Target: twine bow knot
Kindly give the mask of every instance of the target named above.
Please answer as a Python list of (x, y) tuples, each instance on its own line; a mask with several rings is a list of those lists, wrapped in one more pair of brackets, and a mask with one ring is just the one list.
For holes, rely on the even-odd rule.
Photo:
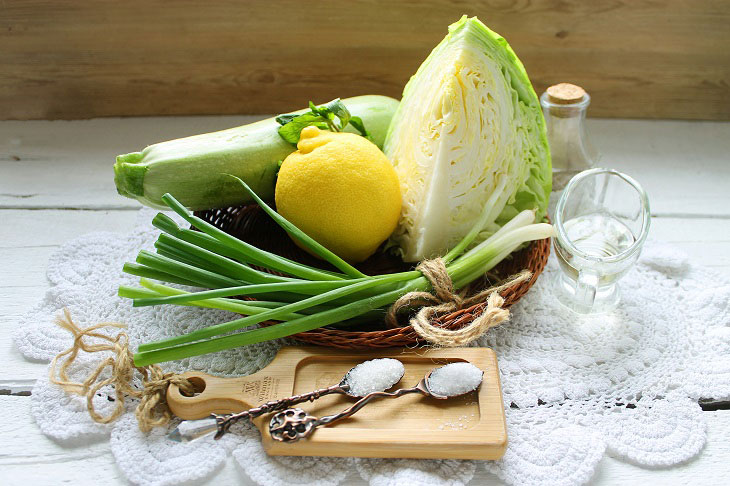
[[(526, 270), (510, 278), (499, 286), (489, 288), (467, 297), (465, 292), (458, 293), (454, 292), (453, 283), (441, 258), (425, 260), (416, 267), (432, 284), (432, 292), (414, 291), (402, 296), (391, 306), (386, 317), (387, 322), (393, 327), (397, 326), (397, 313), (403, 309), (421, 306), (420, 310), (409, 322), (417, 334), (425, 340), (437, 345), (447, 347), (464, 346), (477, 339), (492, 327), (500, 324), (509, 318), (509, 310), (502, 308), (504, 301), (499, 292), (511, 286), (531, 278), (532, 274)], [(486, 305), (481, 313), (473, 318), (469, 324), (458, 329), (449, 329), (433, 324), (435, 317), (442, 314), (455, 312), (483, 302), (486, 298)]]
[[(165, 373), (157, 364), (136, 368), (129, 346), (128, 335), (122, 330), (116, 336), (111, 337), (95, 331), (101, 328), (107, 327), (124, 328), (122, 323), (100, 323), (84, 329), (79, 328), (72, 320), (68, 309), (64, 309), (63, 316), (59, 316), (56, 321), (59, 326), (71, 332), (74, 338), (72, 346), (55, 357), (51, 363), (49, 374), (50, 381), (62, 387), (65, 391), (86, 397), (88, 412), (94, 421), (105, 424), (116, 420), (124, 411), (125, 398), (129, 396), (140, 400), (134, 411), (141, 431), (148, 432), (154, 427), (167, 424), (172, 416), (165, 402), (167, 387), (172, 383), (180, 387), (182, 393), (194, 393), (194, 386), (186, 379), (171, 372)], [(68, 375), (69, 369), (81, 351), (88, 353), (109, 352), (113, 354), (102, 361), (83, 382), (72, 382)], [(105, 416), (97, 412), (93, 400), (99, 390), (108, 385), (113, 386), (116, 394), (115, 407), (111, 413)], [(143, 386), (141, 390), (132, 385), (135, 371), (141, 373)], [(95, 338), (103, 342), (98, 344), (89, 344), (84, 338)], [(110, 370), (109, 377), (100, 379), (107, 366)], [(59, 362), (65, 357), (60, 367)]]

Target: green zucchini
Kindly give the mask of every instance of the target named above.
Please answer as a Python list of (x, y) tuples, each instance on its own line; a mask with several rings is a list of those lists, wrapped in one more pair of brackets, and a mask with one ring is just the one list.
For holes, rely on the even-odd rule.
[[(273, 118), (221, 131), (193, 136), (150, 145), (143, 150), (117, 156), (114, 169), (117, 191), (124, 196), (136, 199), (145, 205), (158, 208), (167, 208), (161, 197), (168, 192), (189, 209), (199, 210), (241, 205), (252, 201), (239, 182), (224, 174), (232, 174), (243, 180), (264, 199), (273, 199), (276, 173), (280, 161), (296, 149), (293, 145), (283, 140), (278, 133), (279, 124)], [(351, 114), (361, 117), (377, 146), (382, 148), (390, 121), (398, 106), (398, 100), (378, 95), (365, 95), (342, 100)], [(346, 131), (354, 131), (349, 125)], [(309, 111), (305, 109), (296, 113)]]

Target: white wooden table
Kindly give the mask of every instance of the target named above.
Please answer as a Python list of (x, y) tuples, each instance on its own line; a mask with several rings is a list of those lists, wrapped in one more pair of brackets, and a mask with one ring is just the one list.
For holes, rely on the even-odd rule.
[[(49, 285), (45, 275), (46, 260), (61, 243), (77, 235), (94, 230), (129, 232), (139, 203), (115, 194), (112, 167), (115, 155), (139, 149), (153, 142), (240, 125), (254, 117), (133, 118), (64, 122), (0, 122), (0, 484), (127, 484), (115, 465), (106, 441), (69, 448), (44, 437), (37, 429), (29, 413), (29, 393), (35, 379), (45, 372), (46, 364), (26, 361), (13, 347), (10, 335), (19, 317), (42, 298)], [(590, 135), (604, 155), (602, 165), (624, 171), (640, 180), (650, 195), (653, 217), (651, 237), (678, 244), (702, 264), (730, 273), (730, 123), (659, 121), (589, 120)], [(730, 474), (730, 410), (706, 411), (710, 439), (701, 456), (672, 469), (648, 470), (605, 457), (593, 481), (594, 485), (693, 484), (726, 484)], [(231, 460), (212, 480), (229, 484), (244, 477)], [(472, 484), (501, 484), (497, 478), (481, 471)], [(364, 484), (353, 476), (348, 484)]]

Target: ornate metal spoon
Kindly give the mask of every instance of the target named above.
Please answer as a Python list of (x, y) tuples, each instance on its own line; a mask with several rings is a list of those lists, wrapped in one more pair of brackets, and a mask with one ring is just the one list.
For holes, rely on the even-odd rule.
[(463, 395), (479, 388), (483, 378), (483, 372), (469, 362), (459, 362), (450, 364), (431, 370), (415, 387), (400, 389), (394, 392), (375, 391), (362, 398), (350, 407), (339, 413), (319, 418), (307, 414), (304, 410), (297, 408), (285, 410), (275, 414), (270, 421), (269, 430), (273, 439), (284, 442), (295, 442), (312, 434), (317, 427), (326, 426), (351, 416), (376, 398), (394, 398), (413, 393), (420, 393), (425, 396), (440, 399), (447, 399)]
[(257, 407), (233, 414), (213, 414), (210, 418), (186, 421), (181, 422), (173, 431), (168, 434), (168, 438), (177, 442), (188, 442), (208, 435), (214, 432), (216, 440), (228, 432), (231, 425), (244, 418), (252, 419), (271, 412), (287, 409), (294, 405), (308, 401), (313, 401), (323, 396), (335, 393), (348, 395), (357, 398), (365, 396), (372, 392), (386, 390), (398, 383), (403, 376), (405, 370), (403, 364), (398, 360), (390, 358), (382, 358), (363, 362), (349, 370), (344, 376), (339, 384), (307, 393), (267, 402)]

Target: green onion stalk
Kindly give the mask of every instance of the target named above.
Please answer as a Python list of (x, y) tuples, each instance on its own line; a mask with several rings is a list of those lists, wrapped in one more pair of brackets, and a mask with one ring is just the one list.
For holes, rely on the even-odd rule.
[[(135, 263), (126, 263), (122, 271), (140, 277), (141, 288), (125, 286), (119, 287), (119, 296), (132, 299), (135, 307), (169, 304), (226, 310), (239, 314), (243, 317), (158, 341), (141, 344), (133, 358), (136, 366), (181, 359), (285, 337), (329, 325), (342, 325), (382, 318), (387, 307), (409, 291), (431, 291), (431, 284), (418, 270), (368, 276), (346, 262), (307, 235), (271, 208), (242, 180), (235, 178), (249, 195), (285, 230), (311, 252), (334, 267), (337, 271), (329, 271), (302, 264), (256, 247), (232, 236), (204, 220), (193, 215), (169, 193), (161, 199), (197, 231), (179, 227), (173, 219), (161, 213), (153, 219), (153, 225), (162, 231), (155, 244), (156, 252), (140, 251)], [(456, 290), (464, 287), (487, 272), (524, 243), (549, 237), (554, 230), (548, 223), (535, 223), (535, 211), (522, 211), (489, 238), (467, 251), (491, 214), (492, 208), (488, 205), (474, 227), (443, 259)], [(190, 293), (158, 282), (172, 283), (207, 289)], [(279, 321), (274, 326), (250, 328), (265, 321)], [(287, 275), (281, 276), (259, 270), (255, 266)], [(245, 296), (258, 300), (239, 300)]]

